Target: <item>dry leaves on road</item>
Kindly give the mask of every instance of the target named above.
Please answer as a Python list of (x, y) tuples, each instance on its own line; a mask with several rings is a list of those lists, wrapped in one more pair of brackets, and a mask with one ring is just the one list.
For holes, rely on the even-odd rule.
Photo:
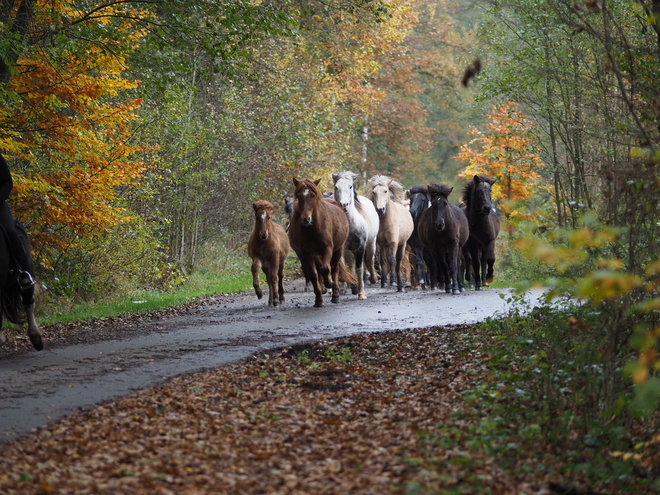
[(402, 493), (424, 485), (437, 493), (476, 493), (460, 489), (468, 475), (471, 487), (481, 486), (486, 494), (537, 493), (538, 488), (521, 483), (500, 469), (492, 458), (464, 452), (457, 443), (461, 431), (448, 430), (442, 442), (430, 442), (426, 432), (448, 423), (459, 425), (474, 420), (461, 409), (461, 392), (475, 385), (486, 373), (483, 356), (465, 343), (471, 336), (468, 328), (436, 328), (423, 330), (355, 336), (324, 343), (305, 344), (256, 356), (246, 361), (205, 373), (179, 377), (161, 385), (106, 404), (88, 412), (77, 413), (30, 436), (4, 446), (0, 462), (0, 493), (52, 494), (77, 493), (148, 494), (264, 493), (275, 494), (369, 494)]

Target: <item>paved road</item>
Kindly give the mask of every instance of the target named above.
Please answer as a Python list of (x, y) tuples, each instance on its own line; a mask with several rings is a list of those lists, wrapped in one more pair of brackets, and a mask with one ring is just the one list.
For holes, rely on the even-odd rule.
[[(14, 354), (0, 352), (0, 441), (12, 439), (76, 410), (89, 408), (100, 403), (158, 383), (175, 376), (221, 366), (249, 356), (255, 352), (311, 340), (338, 337), (356, 333), (396, 330), (477, 322), (508, 310), (511, 306), (500, 295), (509, 291), (490, 289), (480, 292), (471, 291), (454, 296), (436, 291), (397, 293), (388, 288), (367, 287), (368, 299), (360, 302), (354, 295), (344, 295), (336, 305), (327, 301), (322, 308), (313, 308), (313, 293), (302, 291), (302, 284), (298, 282), (287, 295), (287, 302), (278, 308), (268, 308), (266, 295), (259, 301), (253, 293), (225, 297), (216, 305), (204, 307), (184, 316), (151, 321), (135, 325), (127, 338), (55, 348), (46, 347), (45, 351)], [(527, 298), (532, 304), (540, 297), (541, 291), (528, 293)]]

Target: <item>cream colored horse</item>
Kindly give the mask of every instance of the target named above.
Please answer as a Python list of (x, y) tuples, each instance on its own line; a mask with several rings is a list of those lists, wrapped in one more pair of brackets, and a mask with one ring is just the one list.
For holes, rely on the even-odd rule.
[(381, 287), (385, 287), (388, 272), (391, 286), (397, 286), (398, 291), (405, 291), (405, 283), (403, 279), (401, 266), (407, 242), (413, 231), (414, 227), (413, 219), (407, 207), (403, 205), (404, 195), (404, 190), (402, 185), (392, 178), (381, 175), (375, 175), (369, 180), (370, 190), (367, 197), (373, 201), (380, 220), (380, 225), (377, 240), (380, 252)]

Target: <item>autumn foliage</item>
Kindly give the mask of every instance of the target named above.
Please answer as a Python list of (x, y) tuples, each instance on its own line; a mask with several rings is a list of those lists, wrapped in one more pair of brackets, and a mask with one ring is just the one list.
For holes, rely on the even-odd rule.
[[(137, 154), (143, 149), (133, 138), (132, 126), (142, 101), (125, 93), (137, 87), (137, 82), (125, 77), (126, 58), (145, 33), (134, 20), (141, 12), (128, 9), (121, 2), (99, 7), (89, 14), (77, 9), (75, 1), (37, 2), (29, 33), (35, 40), (48, 40), (27, 45), (16, 59), (6, 86), (2, 87), (5, 104), (0, 112), (0, 147), (8, 158), (14, 177), (15, 187), (10, 199), (15, 215), (28, 225), (40, 264), (51, 267), (53, 259), (74, 246), (78, 240), (106, 230), (128, 218), (116, 199), (120, 188), (135, 183), (145, 170)], [(92, 43), (63, 43), (59, 40), (65, 36), (94, 38)], [(1, 25), (3, 33), (10, 33), (16, 22)], [(16, 12), (3, 12), (5, 20)]]
[(500, 206), (508, 219), (531, 218), (529, 212), (525, 210), (524, 202), (530, 200), (541, 188), (539, 169), (543, 166), (534, 134), (534, 126), (517, 108), (516, 103), (508, 102), (496, 108), (487, 118), (489, 122), (485, 133), (473, 127), (472, 133), (475, 137), (472, 141), (461, 146), (458, 157), (469, 163), (459, 174), (467, 179), (477, 174), (485, 174), (498, 179), (493, 187), (493, 200), (500, 202)]

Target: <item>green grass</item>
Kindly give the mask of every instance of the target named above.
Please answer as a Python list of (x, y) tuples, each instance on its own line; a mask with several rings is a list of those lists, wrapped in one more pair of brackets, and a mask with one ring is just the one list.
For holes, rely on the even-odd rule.
[(231, 271), (222, 273), (207, 270), (193, 273), (186, 278), (185, 282), (168, 292), (152, 290), (136, 290), (129, 294), (119, 295), (110, 297), (108, 301), (83, 303), (68, 305), (65, 310), (53, 311), (57, 304), (52, 302), (37, 307), (37, 317), (40, 325), (47, 325), (99, 319), (132, 314), (151, 313), (162, 309), (180, 306), (190, 303), (196, 298), (209, 295), (234, 293), (252, 289), (252, 281), (248, 263), (239, 263)]

